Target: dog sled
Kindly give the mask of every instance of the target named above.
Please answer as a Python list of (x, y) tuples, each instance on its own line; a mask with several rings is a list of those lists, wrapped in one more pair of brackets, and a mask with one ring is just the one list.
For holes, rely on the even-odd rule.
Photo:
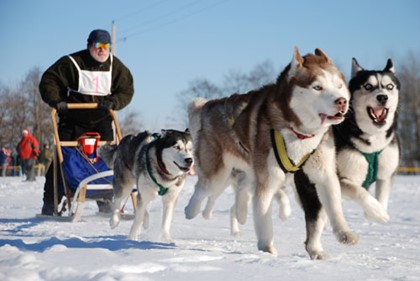
[[(119, 144), (122, 138), (121, 130), (118, 123), (116, 113), (112, 110), (108, 111), (113, 120), (114, 132), (114, 137), (112, 141), (104, 141), (100, 140), (100, 135), (96, 132), (88, 132), (80, 136), (77, 140), (71, 141), (61, 141), (59, 137), (56, 114), (56, 109), (52, 109), (51, 116), (54, 134), (54, 159), (52, 164), (54, 169), (54, 212), (52, 216), (38, 214), (36, 217), (73, 222), (80, 222), (85, 202), (88, 201), (95, 201), (102, 202), (106, 200), (112, 200), (113, 196), (112, 178), (113, 172), (97, 154), (97, 149), (101, 146), (107, 144)], [(84, 110), (97, 108), (97, 103), (87, 103), (83, 104), (68, 104), (68, 110), (72, 110), (79, 109)], [(133, 193), (131, 197), (134, 208), (136, 203)], [(123, 218), (130, 219), (134, 216), (126, 214)], [(62, 202), (57, 201), (63, 196)]]

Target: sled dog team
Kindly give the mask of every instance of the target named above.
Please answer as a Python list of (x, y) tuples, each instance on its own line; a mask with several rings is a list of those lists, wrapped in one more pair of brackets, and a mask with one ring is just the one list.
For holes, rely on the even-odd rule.
[[(187, 131), (165, 130), (158, 134), (142, 133), (125, 137), (118, 146), (103, 146), (98, 153), (114, 171), (113, 183), (115, 198), (110, 223), (112, 229), (119, 224), (121, 205), (130, 194), (133, 186), (137, 184), (138, 194), (134, 221), (128, 238), (137, 240), (141, 228), (149, 225), (148, 205), (154, 198), (161, 197), (163, 204), (163, 239), (171, 241), (170, 226), (177, 199), (190, 169), (194, 166), (198, 178), (194, 192), (185, 209), (185, 218), (192, 219), (200, 213), (206, 218), (211, 218), (213, 207), (217, 199), (229, 185), (235, 189), (235, 199), (231, 211), (231, 228), (233, 235), (239, 232), (238, 223), (245, 224), (248, 212), (248, 206), (252, 208), (258, 250), (278, 254), (273, 241), (272, 206), (275, 201), (280, 205), (280, 218), (285, 219), (290, 213), (289, 199), (284, 191), (287, 185), (291, 185), (305, 214), (307, 237), (304, 245), (311, 259), (324, 259), (326, 255), (321, 243), (321, 236), (328, 220), (338, 241), (345, 244), (356, 244), (359, 236), (350, 229), (343, 214), (342, 199), (347, 198), (355, 201), (363, 208), (366, 218), (383, 223), (390, 221), (387, 209), (393, 177), (397, 170), (399, 159), (399, 149), (396, 131), (396, 119), (400, 84), (394, 72), (392, 61), (388, 60), (383, 70), (366, 70), (353, 58), (351, 80), (347, 86), (343, 75), (321, 49), (303, 57), (296, 47), (291, 61), (284, 69), (275, 82), (244, 94), (235, 94), (220, 99), (208, 100), (198, 98), (192, 101), (188, 108), (189, 127)], [(374, 196), (367, 190), (372, 183), (376, 183)]]

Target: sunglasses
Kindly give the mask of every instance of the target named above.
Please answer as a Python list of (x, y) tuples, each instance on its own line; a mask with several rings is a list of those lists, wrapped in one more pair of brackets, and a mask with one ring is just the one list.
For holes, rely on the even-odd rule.
[(109, 49), (110, 47), (110, 43), (105, 43), (95, 42), (94, 45), (95, 48), (98, 49), (102, 48), (105, 49)]

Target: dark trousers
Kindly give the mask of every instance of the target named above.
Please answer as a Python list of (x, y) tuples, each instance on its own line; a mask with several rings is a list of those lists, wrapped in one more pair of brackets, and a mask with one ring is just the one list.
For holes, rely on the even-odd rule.
[(29, 181), (34, 181), (36, 180), (35, 175), (35, 168), (36, 160), (32, 158), (28, 158), (30, 159), (21, 159), (21, 165), (23, 173), (26, 175), (26, 180)]

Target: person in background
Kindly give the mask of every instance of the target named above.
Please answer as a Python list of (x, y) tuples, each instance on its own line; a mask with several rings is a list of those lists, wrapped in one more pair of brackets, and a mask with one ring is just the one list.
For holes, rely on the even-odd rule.
[(7, 169), (9, 164), (11, 152), (11, 150), (4, 146), (2, 146), (2, 148), (0, 152), (0, 163), (2, 171), (1, 175), (2, 177), (6, 177), (7, 173)]
[[(59, 112), (58, 130), (60, 141), (75, 140), (85, 132), (98, 132), (102, 140), (113, 140), (114, 136), (112, 125), (112, 117), (108, 114), (110, 109), (121, 110), (130, 103), (134, 93), (133, 78), (128, 68), (116, 57), (110, 54), (111, 40), (110, 34), (106, 30), (96, 29), (89, 34), (87, 41), (87, 48), (69, 55), (64, 56), (47, 69), (42, 76), (39, 88), (42, 100)], [(54, 210), (53, 175), (53, 165), (47, 170), (44, 190), (42, 215), (53, 215)], [(98, 103), (98, 109), (92, 110), (68, 110), (67, 103)], [(97, 201), (100, 212), (111, 212), (111, 199), (105, 202)], [(58, 198), (59, 202), (63, 198)]]
[(22, 137), (20, 141), (17, 146), (18, 156), (20, 160), (20, 164), (22, 168), (23, 174), (26, 175), (26, 181), (36, 181), (35, 172), (35, 168), (36, 160), (39, 155), (39, 145), (38, 141), (35, 137), (31, 135), (29, 129), (24, 129), (22, 132)]
[(44, 175), (45, 175), (45, 173), (48, 169), (53, 159), (53, 157), (48, 144), (44, 144), (43, 148), (40, 153), (39, 159), (39, 163), (42, 165), (41, 174)]

